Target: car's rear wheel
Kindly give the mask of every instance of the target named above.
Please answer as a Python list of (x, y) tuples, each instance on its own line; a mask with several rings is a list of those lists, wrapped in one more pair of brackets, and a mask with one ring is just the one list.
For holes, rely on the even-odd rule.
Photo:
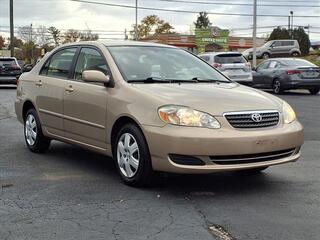
[(263, 59), (269, 59), (270, 58), (270, 54), (268, 53), (263, 53), (262, 56)]
[(280, 80), (276, 79), (273, 81), (273, 91), (275, 94), (279, 94), (283, 93), (284, 90), (283, 90)]
[(319, 93), (320, 89), (320, 88), (316, 87), (318, 88), (315, 88), (309, 89), (310, 94), (315, 95)]
[(117, 135), (115, 146), (114, 157), (116, 161), (116, 165), (119, 173), (123, 181), (127, 184), (131, 186), (140, 187), (149, 185), (153, 182), (154, 176), (154, 172), (152, 168), (151, 159), (147, 143), (145, 139), (141, 130), (134, 124), (128, 124), (123, 126)]
[(29, 149), (33, 152), (42, 153), (40, 152), (45, 152), (49, 148), (51, 140), (43, 135), (40, 122), (37, 114), (35, 109), (30, 109), (29, 111), (28, 109), (26, 116), (25, 115), (24, 130), (24, 134), (26, 143)]

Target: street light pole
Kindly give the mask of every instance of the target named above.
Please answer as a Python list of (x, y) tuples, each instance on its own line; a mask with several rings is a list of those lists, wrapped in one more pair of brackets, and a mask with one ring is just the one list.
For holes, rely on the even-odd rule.
[(138, 0), (136, 0), (135, 3), (135, 39), (137, 42), (138, 38)]
[(10, 0), (10, 54), (12, 58), (14, 55), (14, 31), (13, 14), (13, 0)]
[(253, 67), (256, 67), (256, 37), (257, 19), (257, 0), (253, 0), (253, 50), (252, 61)]

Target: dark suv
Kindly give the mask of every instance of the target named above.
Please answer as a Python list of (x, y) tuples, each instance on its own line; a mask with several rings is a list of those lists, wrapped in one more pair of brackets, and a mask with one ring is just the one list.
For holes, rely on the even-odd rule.
[(17, 84), (17, 80), (21, 74), (22, 72), (22, 70), (17, 61), (16, 58), (12, 57), (0, 57), (0, 84)]

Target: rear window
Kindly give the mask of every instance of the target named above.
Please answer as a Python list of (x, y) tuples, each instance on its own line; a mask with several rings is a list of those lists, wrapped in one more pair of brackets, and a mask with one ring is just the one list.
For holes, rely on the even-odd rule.
[(225, 64), (232, 63), (246, 63), (247, 61), (243, 56), (242, 54), (218, 54), (220, 55), (216, 55), (214, 59), (215, 59), (215, 63)]
[(0, 66), (7, 66), (16, 65), (16, 63), (14, 59), (0, 59)]
[(288, 66), (304, 66), (317, 67), (316, 65), (308, 61), (301, 59), (293, 59), (291, 60), (282, 60), (282, 63)]

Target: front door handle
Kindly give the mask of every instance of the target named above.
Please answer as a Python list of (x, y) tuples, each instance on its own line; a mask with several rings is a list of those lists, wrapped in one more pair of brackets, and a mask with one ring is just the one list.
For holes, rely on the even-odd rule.
[(35, 86), (41, 87), (42, 86), (42, 82), (43, 81), (39, 80), (35, 83), (37, 85)]
[(71, 85), (66, 88), (65, 89), (66, 92), (70, 93), (74, 91), (74, 90)]

